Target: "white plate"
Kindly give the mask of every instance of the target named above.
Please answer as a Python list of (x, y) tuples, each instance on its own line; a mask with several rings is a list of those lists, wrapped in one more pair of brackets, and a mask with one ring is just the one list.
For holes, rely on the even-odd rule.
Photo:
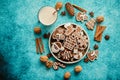
[[(78, 62), (83, 59), (86, 55), (89, 49), (90, 43), (89, 38), (87, 33), (83, 28), (78, 25), (74, 23), (66, 23), (61, 25), (60, 25), (54, 29), (50, 36), (49, 41), (49, 47), (50, 51), (54, 58), (63, 63), (68, 64), (72, 64)], [(51, 38), (53, 33), (56, 29), (57, 28), (63, 25), (65, 25), (66, 24), (73, 24), (79, 26), (85, 33), (88, 38), (88, 46), (85, 53), (81, 59), (80, 57), (80, 59), (75, 61), (69, 62), (64, 61), (56, 57), (53, 53), (51, 49), (51, 44), (50, 46), (51, 42), (50, 44)]]

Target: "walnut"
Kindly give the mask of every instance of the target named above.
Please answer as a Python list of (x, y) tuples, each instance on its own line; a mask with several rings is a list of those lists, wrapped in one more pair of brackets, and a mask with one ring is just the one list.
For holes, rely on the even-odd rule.
[(71, 75), (70, 72), (66, 72), (64, 75), (65, 80), (66, 79), (70, 78)]
[(35, 27), (34, 29), (34, 33), (39, 34), (41, 31), (40, 27)]
[(47, 62), (48, 61), (48, 57), (46, 56), (41, 56), (40, 59), (41, 62)]
[(102, 16), (98, 16), (96, 19), (97, 22), (100, 23), (104, 21), (104, 17)]
[(46, 63), (46, 67), (49, 68), (53, 66), (53, 62), (51, 61), (47, 61)]
[(76, 66), (74, 69), (75, 72), (81, 72), (82, 71), (82, 67), (80, 66)]

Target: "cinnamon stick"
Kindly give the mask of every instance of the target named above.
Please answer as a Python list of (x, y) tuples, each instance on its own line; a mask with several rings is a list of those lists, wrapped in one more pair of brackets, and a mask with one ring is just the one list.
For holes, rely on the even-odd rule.
[(41, 45), (41, 51), (44, 52), (44, 46), (41, 38), (39, 38), (40, 42), (41, 42), (40, 47)]
[(84, 9), (78, 6), (73, 4), (72, 6), (77, 9), (81, 11), (86, 13), (87, 11)]
[(36, 40), (36, 53), (39, 53), (39, 45), (37, 37)]

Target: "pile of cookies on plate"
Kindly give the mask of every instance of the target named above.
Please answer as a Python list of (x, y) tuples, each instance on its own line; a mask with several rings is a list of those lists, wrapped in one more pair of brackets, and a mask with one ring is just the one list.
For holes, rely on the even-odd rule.
[(62, 25), (55, 29), (55, 30), (52, 34), (50, 39), (50, 43), (51, 51), (55, 57), (59, 60), (67, 62), (73, 62), (81, 59), (85, 54), (88, 48), (89, 44), (89, 40), (87, 35), (83, 29), (79, 26), (74, 24), (68, 23), (63, 25)]

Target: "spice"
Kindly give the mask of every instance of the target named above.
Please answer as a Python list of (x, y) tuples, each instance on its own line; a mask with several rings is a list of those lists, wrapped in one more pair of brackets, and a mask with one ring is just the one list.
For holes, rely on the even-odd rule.
[(89, 60), (90, 59), (86, 58), (85, 57), (84, 62), (88, 63), (86, 62), (89, 62)]
[(44, 36), (44, 38), (49, 38), (50, 36), (50, 31), (49, 33), (45, 33)]
[(81, 11), (86, 13), (87, 11), (84, 9), (78, 6), (73, 4), (72, 6)]
[(74, 16), (74, 9), (72, 5), (71, 5), (68, 1), (65, 5), (67, 12), (72, 16)]
[(39, 34), (41, 31), (40, 27), (35, 27), (34, 29), (34, 33)]
[(80, 66), (76, 66), (74, 69), (75, 73), (76, 71), (77, 73), (82, 71), (82, 67)]
[(99, 48), (97, 44), (95, 44), (94, 47), (95, 50)]
[(94, 12), (90, 12), (89, 15), (92, 17), (94, 17)]
[(66, 14), (65, 10), (64, 12), (63, 10), (61, 13), (62, 16), (65, 16)]
[(105, 35), (105, 40), (109, 40), (110, 36), (109, 35)]
[(49, 58), (53, 55), (50, 53), (48, 53), (47, 56)]
[(37, 37), (36, 40), (36, 53), (39, 53), (39, 45)]
[(69, 79), (71, 75), (70, 72), (66, 72), (64, 75), (65, 80), (66, 79)]

